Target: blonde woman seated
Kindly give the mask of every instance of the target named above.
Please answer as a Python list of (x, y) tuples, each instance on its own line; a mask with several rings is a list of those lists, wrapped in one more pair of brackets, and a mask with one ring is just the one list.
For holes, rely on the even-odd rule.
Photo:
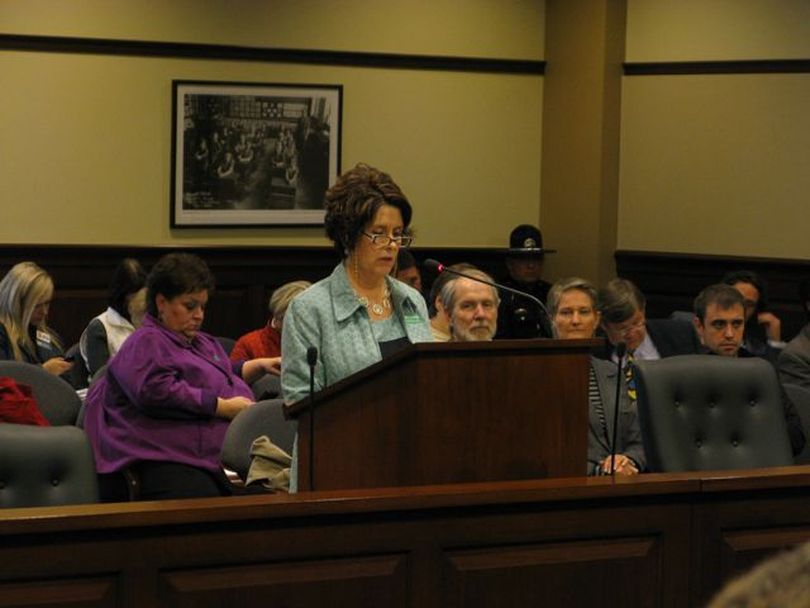
[(15, 360), (40, 365), (48, 372), (58, 376), (70, 370), (73, 364), (62, 357), (63, 351), (59, 338), (47, 325), (48, 313), (54, 290), (53, 281), (47, 272), (33, 262), (22, 262), (12, 267), (0, 283), (0, 360)]
[[(616, 365), (611, 362), (591, 357), (589, 380), (589, 416), (588, 475), (609, 474), (611, 469), (610, 455), (618, 371)], [(600, 320), (596, 305), (597, 289), (585, 279), (573, 277), (557, 281), (549, 291), (547, 307), (552, 318), (552, 326), (556, 337), (562, 339), (588, 339), (593, 337)], [(634, 475), (644, 470), (646, 462), (637, 415), (636, 404), (631, 401), (626, 390), (621, 390), (616, 453), (616, 475)]]
[(284, 316), (291, 301), (297, 296), (311, 286), (310, 282), (301, 280), (288, 283), (280, 287), (273, 292), (269, 301), (270, 319), (265, 327), (248, 333), (238, 339), (230, 354), (230, 360), (235, 361), (248, 360), (263, 357), (279, 358), (280, 366), (281, 344), (281, 334)]

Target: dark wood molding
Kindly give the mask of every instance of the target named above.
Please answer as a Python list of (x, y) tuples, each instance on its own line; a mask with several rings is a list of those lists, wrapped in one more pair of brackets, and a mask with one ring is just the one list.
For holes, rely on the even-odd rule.
[(810, 73), (810, 59), (788, 59), (774, 60), (744, 60), (710, 61), (654, 62), (627, 62), (623, 64), (624, 74), (628, 76), (663, 75), (725, 74), (769, 74)]
[(544, 75), (545, 61), (428, 55), (280, 48), (209, 44), (49, 36), (0, 34), (0, 49), (52, 53), (68, 53), (146, 57), (191, 58), (211, 60), (226, 60), (393, 69), (435, 70), (444, 71), (531, 75)]
[[(329, 247), (276, 246), (170, 246), (70, 245), (18, 245), (0, 246), (0, 277), (13, 265), (24, 260), (34, 261), (50, 272), (56, 284), (56, 301), (50, 312), (53, 325), (68, 344), (76, 341), (88, 322), (105, 308), (107, 284), (115, 266), (123, 257), (135, 257), (148, 267), (168, 251), (183, 250), (197, 254), (207, 261), (218, 282), (209, 307), (205, 327), (211, 334), (236, 337), (266, 322), (267, 301), (272, 290), (289, 281), (301, 279), (315, 281), (327, 276), (338, 262), (337, 253)], [(798, 286), (801, 280), (810, 276), (810, 261), (785, 259), (620, 250), (615, 252), (617, 274), (635, 282), (646, 295), (650, 318), (665, 317), (675, 310), (691, 310), (693, 299), (702, 288), (717, 281), (729, 270), (749, 269), (758, 273), (768, 282), (771, 308), (782, 320), (784, 338), (791, 338), (807, 322), (798, 297)], [(412, 250), (418, 262), (432, 257), (447, 265), (468, 262), (488, 272), (497, 279), (505, 278), (504, 251), (498, 248), (417, 247)], [(423, 270), (423, 285), (427, 288), (436, 276)]]
[[(204, 328), (211, 334), (236, 338), (266, 323), (268, 299), (273, 290), (289, 281), (305, 279), (313, 282), (328, 276), (340, 258), (332, 247), (274, 246), (145, 246), (95, 245), (20, 245), (0, 245), (0, 277), (15, 263), (27, 260), (34, 261), (50, 273), (56, 285), (55, 301), (50, 313), (50, 322), (68, 345), (76, 342), (89, 321), (106, 308), (108, 282), (115, 267), (123, 257), (135, 257), (149, 269), (163, 254), (180, 250), (196, 254), (206, 261), (215, 276), (217, 285), (209, 303)], [(416, 248), (412, 251), (418, 262), (433, 256), (445, 263), (469, 262), (497, 276), (505, 271), (500, 250), (484, 248)], [(435, 278), (426, 274), (426, 286)]]
[(807, 320), (799, 300), (798, 289), (799, 283), (810, 275), (810, 261), (806, 260), (661, 252), (618, 250), (615, 254), (617, 275), (630, 280), (637, 284), (646, 297), (649, 317), (665, 317), (677, 310), (692, 310), (693, 299), (704, 287), (720, 281), (725, 273), (736, 270), (751, 270), (760, 275), (767, 283), (770, 309), (781, 319), (783, 340), (795, 336)]
[(648, 475), (625, 479), (577, 478), (256, 496), (0, 510), (0, 595), (3, 605), (50, 606), (250, 606), (271, 605), (322, 606), (324, 596), (337, 606), (494, 606), (565, 605), (572, 608), (598, 606), (702, 606), (726, 582), (761, 559), (810, 539), (810, 467), (788, 467), (780, 469)]

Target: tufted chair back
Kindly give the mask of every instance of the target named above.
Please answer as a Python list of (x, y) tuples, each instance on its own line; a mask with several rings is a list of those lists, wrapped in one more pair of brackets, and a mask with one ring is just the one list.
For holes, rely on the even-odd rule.
[(0, 424), (0, 507), (49, 506), (98, 502), (97, 478), (92, 450), (84, 431), (72, 426), (44, 427), (10, 424)]
[(52, 426), (75, 424), (82, 403), (75, 390), (67, 381), (46, 371), (42, 366), (19, 361), (5, 360), (0, 362), (0, 376), (9, 376), (18, 382), (30, 385), (40, 410)]
[(246, 477), (251, 464), (251, 447), (255, 439), (263, 435), (267, 435), (273, 443), (288, 453), (292, 453), (297, 427), (297, 421), (287, 421), (284, 416), (284, 403), (282, 399), (273, 399), (258, 402), (238, 414), (231, 422), (224, 439), (221, 455), (222, 464), (227, 468), (236, 472), (244, 481)]
[(638, 410), (649, 468), (654, 471), (672, 472), (679, 471), (737, 469), (792, 465), (793, 461), (781, 397), (781, 390), (774, 368), (767, 361), (757, 358), (737, 358), (708, 355), (685, 355), (658, 360), (637, 362)]

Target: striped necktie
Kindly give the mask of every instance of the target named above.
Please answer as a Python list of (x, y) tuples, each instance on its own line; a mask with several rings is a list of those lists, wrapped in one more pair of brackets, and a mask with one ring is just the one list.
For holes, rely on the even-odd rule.
[(637, 400), (637, 394), (635, 377), (634, 372), (634, 358), (632, 352), (628, 352), (625, 362), (625, 377), (627, 389), (627, 393), (631, 401), (634, 402)]

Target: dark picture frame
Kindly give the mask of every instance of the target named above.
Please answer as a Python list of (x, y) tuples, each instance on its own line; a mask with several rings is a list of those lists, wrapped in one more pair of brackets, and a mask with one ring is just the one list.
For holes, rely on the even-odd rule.
[(280, 226), (285, 225), (323, 225), (323, 199), (325, 190), (333, 184), (340, 172), (342, 97), (342, 85), (291, 84), (173, 80), (172, 139), (171, 228)]

